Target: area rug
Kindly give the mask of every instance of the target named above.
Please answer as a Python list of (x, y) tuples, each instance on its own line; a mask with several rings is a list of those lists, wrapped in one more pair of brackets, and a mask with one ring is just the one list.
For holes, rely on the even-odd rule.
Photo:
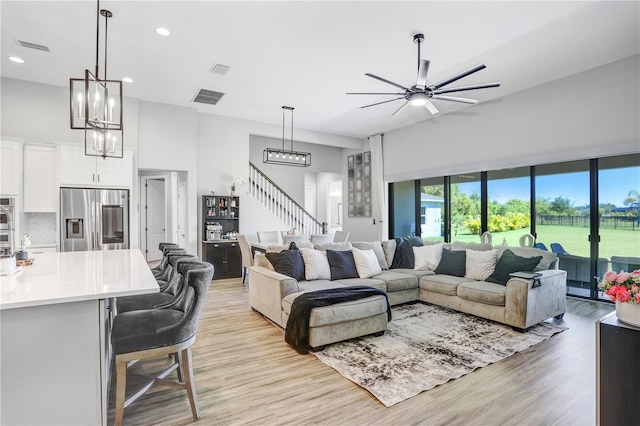
[(388, 407), (436, 386), (470, 373), (480, 367), (499, 361), (540, 342), (568, 328), (545, 322), (533, 327), (525, 333), (514, 332), (511, 327), (437, 306), (418, 303), (392, 307), (393, 320), (389, 322), (387, 331), (384, 336), (358, 338), (327, 346), (323, 351), (312, 353), (319, 359), (336, 370), (342, 375), (367, 390)]

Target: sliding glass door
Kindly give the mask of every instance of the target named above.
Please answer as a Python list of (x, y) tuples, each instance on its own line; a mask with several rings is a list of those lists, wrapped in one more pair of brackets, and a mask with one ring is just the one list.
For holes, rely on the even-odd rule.
[(524, 167), (487, 172), (488, 205), (487, 210), (487, 229), (492, 235), (493, 244), (502, 244), (506, 243), (511, 246), (519, 246), (521, 240), (526, 234), (530, 234), (531, 216), (531, 183), (529, 167)]
[(445, 195), (444, 178), (431, 178), (420, 180), (420, 216), (421, 238), (425, 241), (445, 241), (444, 229), (445, 219)]
[[(640, 154), (599, 159), (598, 166), (599, 228), (600, 239), (599, 252), (598, 272), (599, 277), (608, 270), (619, 272), (623, 270), (629, 272), (640, 268)], [(599, 298), (607, 298), (599, 293)]]
[(537, 242), (544, 244), (549, 250), (558, 254), (560, 269), (567, 271), (568, 294), (590, 297), (592, 285), (594, 281), (590, 271), (590, 180), (588, 159), (587, 160), (536, 166), (535, 188), (536, 192), (536, 224)]

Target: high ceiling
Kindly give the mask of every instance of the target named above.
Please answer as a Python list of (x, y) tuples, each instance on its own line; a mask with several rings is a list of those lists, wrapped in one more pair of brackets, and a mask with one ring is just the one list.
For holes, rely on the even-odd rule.
[[(295, 127), (360, 138), (412, 124), (432, 117), (424, 108), (410, 108), (394, 118), (390, 115), (401, 105), (399, 101), (361, 110), (360, 106), (391, 98), (383, 96), (346, 96), (345, 92), (387, 92), (395, 88), (363, 75), (369, 72), (409, 87), (416, 83), (417, 49), (411, 38), (417, 32), (425, 34), (421, 57), (431, 60), (428, 83), (435, 82), (481, 62), (488, 68), (456, 83), (462, 84), (501, 81), (502, 87), (463, 93), (482, 102), (495, 101), (506, 95), (640, 53), (639, 2), (477, 1), (353, 1), (228, 2), (214, 1), (102, 1), (99, 7), (111, 10), (114, 16), (109, 22), (108, 78), (132, 77), (135, 82), (123, 85), (127, 97), (194, 108), (201, 112), (280, 125), (283, 105), (295, 106)], [(70, 77), (81, 77), (85, 69), (93, 70), (95, 62), (96, 2), (90, 1), (0, 1), (2, 46), (1, 76), (67, 87)], [(191, 102), (200, 88), (226, 93), (215, 107)], [(442, 114), (473, 106), (434, 100)], [(19, 46), (17, 40), (48, 46), (49, 53)], [(215, 63), (231, 67), (225, 76), (209, 71)], [(158, 27), (168, 27), (172, 35), (163, 38), (154, 31)], [(18, 56), (26, 60), (22, 65), (9, 61), (8, 56)], [(594, 87), (594, 98), (601, 95)]]

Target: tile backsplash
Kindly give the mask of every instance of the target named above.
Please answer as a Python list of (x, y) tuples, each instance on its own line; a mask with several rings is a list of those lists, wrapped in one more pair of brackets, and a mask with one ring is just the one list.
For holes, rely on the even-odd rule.
[[(25, 225), (23, 228), (25, 233), (29, 235), (31, 240), (32, 244), (56, 243), (57, 239), (56, 224), (56, 213), (25, 213)], [(19, 243), (21, 235), (16, 237)]]

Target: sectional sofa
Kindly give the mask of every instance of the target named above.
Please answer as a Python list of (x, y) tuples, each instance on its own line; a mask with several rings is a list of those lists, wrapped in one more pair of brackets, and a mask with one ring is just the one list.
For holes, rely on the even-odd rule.
[[(406, 238), (379, 242), (361, 242), (323, 245), (312, 248), (299, 248), (305, 265), (305, 275), (294, 278), (295, 273), (281, 274), (268, 259), (269, 254), (257, 254), (254, 267), (249, 268), (249, 291), (251, 308), (282, 328), (286, 327), (293, 302), (300, 294), (311, 291), (360, 285), (372, 286), (385, 292), (390, 305), (421, 301), (450, 308), (505, 324), (522, 331), (551, 317), (560, 317), (565, 313), (566, 299), (566, 272), (558, 269), (558, 260), (556, 254), (532, 248), (503, 246), (493, 247), (489, 244), (456, 242), (426, 245)], [(385, 332), (387, 323), (385, 297), (374, 296), (368, 298), (313, 309), (309, 325), (309, 341), (312, 348), (319, 350), (327, 344), (360, 336)], [(330, 275), (319, 270), (318, 265), (307, 259), (331, 259), (339, 251), (349, 252), (355, 258), (357, 277), (334, 276), (331, 264)], [(512, 260), (516, 258), (530, 266), (525, 268), (536, 273), (536, 278), (508, 276), (509, 267), (514, 268)], [(277, 246), (266, 251), (285, 253), (286, 247)]]

